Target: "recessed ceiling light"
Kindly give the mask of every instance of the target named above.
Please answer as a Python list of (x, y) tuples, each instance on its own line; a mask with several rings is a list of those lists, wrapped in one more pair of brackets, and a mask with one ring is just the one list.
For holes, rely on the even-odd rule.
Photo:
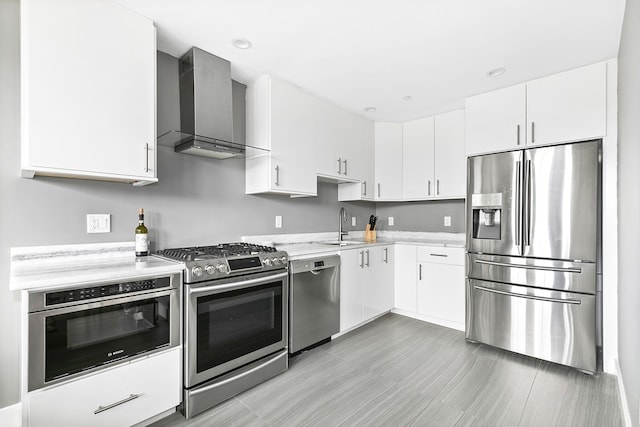
[(239, 49), (248, 49), (252, 47), (252, 43), (248, 40), (243, 38), (237, 38), (231, 40), (232, 45)]
[(402, 100), (407, 102), (412, 100), (412, 96), (407, 96), (409, 95), (405, 96), (402, 99)]
[(493, 69), (488, 72), (487, 71), (487, 76), (492, 77), (496, 77), (501, 75), (505, 73), (506, 69), (504, 68), (495, 68), (497, 69)]
[(365, 112), (372, 113), (377, 111), (378, 110), (374, 107), (368, 107), (364, 109)]

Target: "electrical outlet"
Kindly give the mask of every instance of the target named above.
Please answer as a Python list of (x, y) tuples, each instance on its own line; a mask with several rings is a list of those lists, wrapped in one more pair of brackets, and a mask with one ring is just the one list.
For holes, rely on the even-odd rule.
[(282, 216), (276, 216), (275, 219), (275, 228), (282, 228)]
[(87, 233), (107, 233), (111, 232), (110, 225), (110, 214), (87, 214)]
[(394, 224), (394, 217), (388, 217), (388, 224), (389, 226), (393, 226)]
[(354, 215), (352, 218), (351, 224), (352, 226), (356, 226), (356, 218)]
[(451, 216), (444, 216), (444, 226), (446, 227), (450, 227), (451, 225)]

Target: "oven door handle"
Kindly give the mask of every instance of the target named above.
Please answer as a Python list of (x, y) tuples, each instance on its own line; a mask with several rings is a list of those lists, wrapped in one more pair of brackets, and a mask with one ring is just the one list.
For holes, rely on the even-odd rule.
[(276, 274), (247, 280), (243, 280), (225, 284), (216, 284), (199, 287), (187, 286), (189, 296), (190, 295), (195, 295), (205, 293), (217, 293), (236, 289), (240, 289), (276, 280), (286, 278), (288, 275), (288, 271)]
[(99, 301), (95, 301), (76, 305), (65, 305), (64, 307), (56, 308), (47, 308), (29, 313), (29, 316), (39, 315), (45, 313), (47, 318), (48, 317), (97, 308), (107, 307), (111, 306), (152, 299), (165, 296), (179, 295), (179, 289), (170, 289), (166, 290), (153, 292), (149, 292), (132, 296), (124, 297), (117, 296)]

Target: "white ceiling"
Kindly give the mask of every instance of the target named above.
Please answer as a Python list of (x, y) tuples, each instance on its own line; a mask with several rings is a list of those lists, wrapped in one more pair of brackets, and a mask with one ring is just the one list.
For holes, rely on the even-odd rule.
[[(299, 86), (309, 92), (374, 121), (404, 121), (464, 107), (465, 97), (573, 68), (617, 57), (625, 0), (115, 0), (128, 8), (152, 19), (157, 27), (158, 49), (178, 58), (193, 45), (232, 62), (232, 78), (247, 84), (260, 75), (269, 73)], [(229, 43), (235, 38), (248, 38), (254, 46), (248, 50), (239, 50)], [(506, 73), (499, 77), (489, 78), (486, 72), (499, 67), (506, 67)], [(370, 105), (378, 108), (374, 114), (362, 110)], [(408, 95), (414, 98), (408, 102), (401, 99)]]

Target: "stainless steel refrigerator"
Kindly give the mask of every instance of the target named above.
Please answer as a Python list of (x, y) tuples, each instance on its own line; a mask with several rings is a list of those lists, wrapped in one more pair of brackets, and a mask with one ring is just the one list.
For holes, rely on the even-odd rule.
[(467, 225), (466, 340), (483, 343), (546, 360), (574, 367), (585, 372), (595, 372), (602, 369), (602, 319), (601, 186), (601, 140), (527, 149), (468, 158), (467, 191)]

